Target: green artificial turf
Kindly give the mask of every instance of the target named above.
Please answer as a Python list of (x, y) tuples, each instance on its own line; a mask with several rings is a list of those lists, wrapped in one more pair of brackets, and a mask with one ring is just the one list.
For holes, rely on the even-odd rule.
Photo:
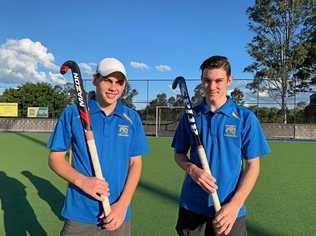
[[(42, 134), (0, 133), (1, 152), (0, 157), (0, 200), (1, 204), (0, 217), (0, 235), (24, 235), (26, 231), (30, 235), (41, 235), (45, 232), (49, 235), (58, 235), (62, 224), (60, 214), (67, 184), (47, 167), (47, 157), (48, 151), (45, 146), (49, 135)], [(314, 168), (316, 167), (316, 143), (286, 142), (271, 142), (272, 153), (262, 159), (261, 164), (261, 174), (255, 189), (251, 194), (247, 202), (248, 210), (248, 227), (249, 235), (313, 235), (316, 230), (316, 205), (314, 201), (316, 194), (316, 176)], [(133, 235), (139, 236), (148, 235), (176, 235), (174, 230), (177, 214), (177, 201), (184, 174), (176, 165), (173, 160), (173, 152), (170, 146), (171, 138), (151, 138), (149, 140), (151, 151), (143, 158), (143, 172), (141, 180), (133, 201)]]
[(174, 227), (176, 222), (178, 207), (178, 198), (184, 174), (177, 166), (173, 158), (173, 151), (170, 146), (170, 138), (149, 138), (150, 148), (150, 153), (143, 158), (143, 173), (133, 204), (134, 215), (133, 218), (133, 229), (134, 235), (175, 235)]
[(47, 156), (48, 152), (46, 145), (48, 135), (13, 133), (0, 133), (1, 154), (0, 155), (0, 172), (0, 194), (2, 209), (0, 212), (0, 235), (16, 236), (23, 235), (27, 232), (31, 235), (43, 235), (43, 231), (50, 235), (58, 235), (59, 229), (62, 225), (62, 221), (59, 220), (66, 185), (64, 181), (49, 170), (47, 163)]
[(247, 203), (249, 210), (249, 230), (255, 235), (315, 235), (316, 229), (316, 206), (315, 201), (316, 197), (316, 153), (316, 143), (290, 142), (271, 142), (272, 153), (261, 160), (261, 173), (255, 189), (250, 196)]

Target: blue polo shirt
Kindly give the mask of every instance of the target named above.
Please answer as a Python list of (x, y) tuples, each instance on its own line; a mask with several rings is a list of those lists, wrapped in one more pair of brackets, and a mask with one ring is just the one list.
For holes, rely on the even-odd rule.
[[(233, 102), (231, 98), (228, 98), (225, 104), (216, 112), (211, 111), (205, 100), (197, 107), (193, 108), (200, 137), (205, 149), (212, 174), (216, 179), (218, 187), (218, 194), (221, 204), (225, 203), (229, 201), (235, 192), (241, 176), (242, 166), (242, 158), (249, 160), (266, 154), (270, 152), (266, 139), (255, 114), (246, 108), (238, 105)], [(186, 175), (183, 185), (180, 200), (180, 205), (184, 208), (193, 212), (210, 217), (214, 217), (215, 213), (212, 200), (209, 194), (202, 189), (189, 175)], [(199, 160), (196, 145), (185, 114), (179, 122), (172, 144), (176, 153), (181, 153), (186, 154), (190, 149), (190, 161), (200, 167), (202, 166)], [(238, 217), (244, 216), (246, 212), (244, 205), (239, 212)]]
[[(110, 192), (109, 200), (111, 204), (118, 200), (123, 190), (128, 175), (129, 161), (131, 157), (145, 154), (149, 150), (141, 120), (138, 113), (124, 105), (119, 100), (113, 113), (107, 116), (100, 108), (95, 99), (90, 99), (88, 103), (97, 150), (102, 171), (104, 177), (109, 184)], [(51, 135), (47, 146), (53, 151), (67, 151), (72, 144), (72, 166), (78, 171), (84, 175), (89, 176), (93, 176), (93, 170), (88, 151), (83, 128), (76, 104), (65, 109), (61, 115), (57, 123), (54, 131)], [(62, 216), (67, 219), (84, 223), (93, 224), (101, 223), (99, 217), (101, 211), (101, 206), (100, 202), (87, 195), (77, 187), (70, 183), (67, 190), (65, 202), (62, 212)], [(131, 210), (129, 206), (125, 220), (131, 219)]]

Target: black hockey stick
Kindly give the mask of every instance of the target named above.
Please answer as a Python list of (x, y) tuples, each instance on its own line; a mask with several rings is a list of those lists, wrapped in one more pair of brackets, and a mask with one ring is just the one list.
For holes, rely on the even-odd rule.
[[(202, 167), (205, 171), (211, 175), (212, 175), (211, 172), (206, 155), (205, 150), (199, 136), (199, 133), (197, 128), (195, 119), (191, 103), (186, 84), (184, 77), (180, 76), (179, 76), (173, 81), (172, 88), (175, 89), (179, 84), (180, 91), (182, 96), (184, 100), (185, 110), (191, 130), (197, 145), (197, 149), (199, 158), (202, 165)], [(214, 203), (214, 207), (216, 212), (218, 212), (221, 208), (221, 207), (217, 192), (215, 191), (216, 192), (210, 194)]]

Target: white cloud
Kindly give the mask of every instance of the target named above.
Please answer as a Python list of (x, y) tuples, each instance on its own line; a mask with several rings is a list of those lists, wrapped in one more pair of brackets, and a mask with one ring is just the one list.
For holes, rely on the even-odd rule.
[(155, 66), (156, 70), (160, 72), (167, 72), (172, 70), (170, 66), (166, 65), (159, 65)]
[(269, 91), (259, 91), (259, 96), (262, 97), (269, 97), (270, 96), (268, 92)]
[(134, 69), (144, 70), (149, 69), (149, 66), (147, 64), (140, 62), (131, 61), (130, 64)]
[(95, 69), (96, 65), (95, 63), (79, 63), (79, 66), (82, 72), (88, 75), (93, 75), (95, 73)]
[(49, 76), (54, 84), (65, 84), (66, 82), (64, 77), (60, 74), (55, 74), (51, 72), (48, 72)]
[(53, 63), (55, 59), (53, 54), (48, 52), (48, 50), (43, 44), (39, 42), (35, 42), (27, 38), (18, 40), (14, 39), (9, 39), (4, 43), (0, 47), (0, 83), (6, 83), (19, 84), (27, 82), (45, 82), (62, 84), (66, 83), (65, 79), (59, 74), (59, 66)]

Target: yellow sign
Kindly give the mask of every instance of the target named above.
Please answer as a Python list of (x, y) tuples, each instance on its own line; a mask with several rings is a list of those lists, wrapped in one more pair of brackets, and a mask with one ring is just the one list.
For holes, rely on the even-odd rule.
[(48, 107), (28, 107), (27, 117), (38, 118), (47, 118), (48, 116)]
[(18, 103), (0, 103), (0, 117), (18, 117)]

